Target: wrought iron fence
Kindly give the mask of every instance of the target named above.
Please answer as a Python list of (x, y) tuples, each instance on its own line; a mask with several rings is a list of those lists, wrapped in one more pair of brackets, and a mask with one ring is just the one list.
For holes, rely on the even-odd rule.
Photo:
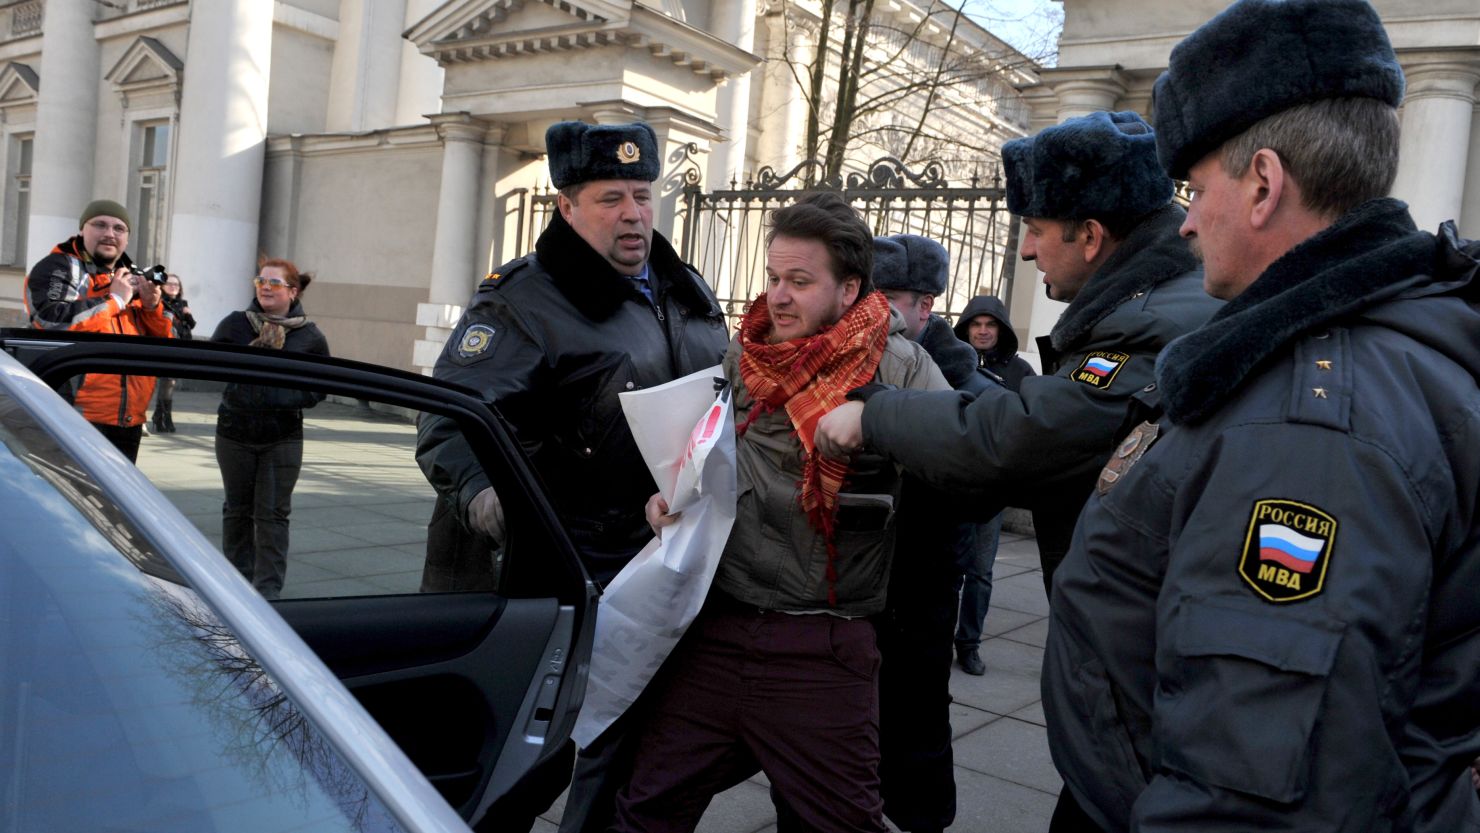
[[(753, 299), (765, 289), (765, 233), (770, 212), (794, 202), (806, 189), (836, 189), (857, 209), (876, 235), (908, 233), (930, 237), (945, 246), (951, 258), (947, 290), (936, 302), (935, 310), (953, 321), (973, 296), (993, 293), (1009, 302), (1011, 254), (1016, 250), (1016, 229), (1007, 212), (999, 172), (993, 170), (989, 186), (974, 177), (967, 187), (953, 187), (946, 179), (943, 165), (931, 162), (916, 172), (890, 156), (880, 159), (863, 171), (818, 181), (821, 164), (812, 160), (780, 174), (766, 166), (742, 186), (732, 181), (730, 189), (702, 190), (697, 146), (689, 145), (680, 168), (664, 179), (678, 177), (683, 186), (674, 225), (674, 243), (683, 258), (704, 275), (734, 325)], [(555, 209), (555, 191), (522, 191), (518, 193), (517, 251), (529, 252)]]
[(916, 172), (892, 157), (881, 158), (862, 172), (820, 180), (821, 163), (808, 160), (781, 174), (764, 167), (745, 186), (705, 192), (692, 182), (685, 187), (683, 216), (677, 244), (683, 257), (705, 275), (732, 321), (742, 314), (752, 299), (765, 289), (765, 232), (769, 213), (791, 203), (809, 188), (836, 189), (863, 217), (876, 235), (917, 234), (939, 241), (951, 255), (947, 291), (936, 300), (936, 311), (953, 319), (976, 294), (1005, 294), (1004, 269), (1014, 245), (999, 174), (993, 171), (991, 184), (985, 186), (975, 177), (967, 187), (953, 187), (946, 179), (943, 166), (932, 161)]

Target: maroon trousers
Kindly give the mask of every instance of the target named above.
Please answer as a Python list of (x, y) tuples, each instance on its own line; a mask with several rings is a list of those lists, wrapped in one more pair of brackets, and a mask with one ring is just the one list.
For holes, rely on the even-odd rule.
[(865, 619), (848, 620), (825, 614), (762, 612), (733, 603), (715, 592), (665, 666), (666, 684), (655, 695), (641, 732), (630, 781), (618, 796), (615, 830), (624, 833), (691, 833), (714, 796), (760, 771), (810, 828), (821, 833), (885, 833), (879, 779), (878, 677), (879, 657), (873, 625)]

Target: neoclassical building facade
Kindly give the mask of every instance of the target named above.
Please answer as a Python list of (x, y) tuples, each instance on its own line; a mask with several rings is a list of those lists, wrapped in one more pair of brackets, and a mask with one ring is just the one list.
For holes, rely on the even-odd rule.
[[(655, 225), (671, 236), (683, 184), (680, 167), (698, 165), (707, 185), (743, 181), (761, 165), (783, 170), (800, 161), (807, 109), (795, 69), (816, 59), (819, 3), (746, 0), (113, 0), (12, 0), (0, 3), (0, 167), (5, 173), (0, 241), (0, 323), (20, 323), (26, 268), (76, 231), (79, 209), (96, 196), (124, 202), (135, 220), (128, 251), (145, 264), (161, 262), (181, 275), (203, 330), (248, 301), (257, 256), (286, 256), (317, 275), (304, 306), (326, 333), (337, 355), (408, 369), (427, 369), (481, 276), (529, 243), (527, 201), (548, 182), (543, 156), (544, 129), (562, 118), (609, 123), (643, 119), (655, 128), (665, 159)], [(966, 18), (946, 31), (947, 16), (908, 0), (875, 3), (879, 31), (909, 32), (925, 48), (1007, 56), (1008, 73), (986, 80), (975, 100), (955, 89), (935, 98), (928, 114), (937, 133), (970, 135), (994, 148), (1028, 129), (1028, 110), (1016, 88), (1034, 82), (1036, 67)], [(869, 60), (893, 56), (882, 36)], [(881, 147), (859, 148), (859, 161)]]

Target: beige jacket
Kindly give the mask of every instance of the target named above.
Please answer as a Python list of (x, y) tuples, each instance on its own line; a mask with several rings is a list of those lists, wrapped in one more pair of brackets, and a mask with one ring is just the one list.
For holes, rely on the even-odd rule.
[[(900, 479), (898, 467), (870, 454), (857, 457), (843, 491), (835, 540), (837, 555), (836, 607), (828, 609), (827, 552), (822, 536), (812, 528), (799, 504), (804, 451), (784, 408), (758, 417), (738, 441), (738, 512), (715, 579), (715, 589), (743, 603), (765, 609), (798, 612), (829, 612), (848, 617), (870, 615), (883, 610), (894, 541), (894, 513), (880, 507), (888, 500), (898, 502)], [(905, 337), (903, 319), (893, 312), (890, 335), (873, 381), (908, 389), (947, 390), (951, 388), (925, 350)], [(737, 425), (744, 423), (754, 403), (739, 374), (739, 338), (732, 340), (724, 360), (724, 373), (733, 386)]]

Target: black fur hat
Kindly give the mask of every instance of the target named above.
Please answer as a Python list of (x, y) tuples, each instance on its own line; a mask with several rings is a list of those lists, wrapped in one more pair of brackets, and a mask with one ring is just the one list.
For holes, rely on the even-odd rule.
[(938, 296), (944, 293), (947, 286), (949, 255), (945, 248), (934, 239), (912, 234), (899, 234), (891, 236), (875, 236), (874, 241), (874, 258), (873, 281), (875, 288), (882, 290), (903, 290)]
[(1185, 178), (1192, 165), (1262, 119), (1297, 105), (1325, 98), (1356, 97), (1376, 98), (1396, 107), (1401, 103), (1406, 83), (1378, 14), (1366, 0), (1239, 0), (1177, 44), (1170, 54), (1169, 67), (1155, 82), (1153, 104), (1159, 157), (1174, 178)]
[(1094, 112), (1047, 128), (1035, 136), (1006, 142), (1002, 150), (1007, 185), (1006, 194), (1008, 210), (1020, 216), (1062, 220), (1142, 216), (1168, 203), (1174, 186), (1162, 169), (1156, 157), (1156, 140), (1151, 128), (1136, 112)]
[(651, 127), (642, 122), (620, 125), (589, 125), (575, 120), (552, 124), (547, 130), (545, 140), (552, 183), (557, 189), (594, 180), (631, 179), (654, 182), (661, 173), (661, 157), (658, 150), (656, 136)]

